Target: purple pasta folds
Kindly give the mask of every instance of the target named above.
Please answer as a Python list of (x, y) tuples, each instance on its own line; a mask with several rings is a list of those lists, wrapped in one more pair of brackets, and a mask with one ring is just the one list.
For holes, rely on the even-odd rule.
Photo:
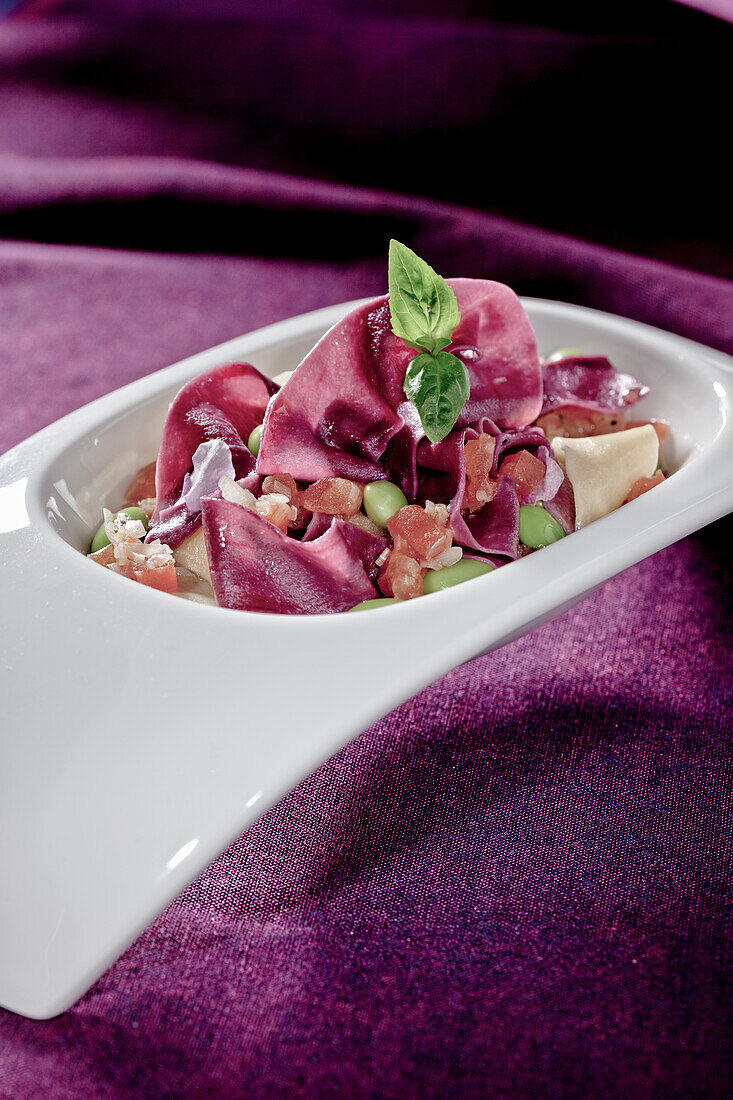
[(151, 521), (149, 539), (159, 538), (174, 548), (200, 525), (200, 502), (202, 497), (217, 492), (219, 478), (223, 473), (238, 478), (248, 478), (252, 487), (256, 484), (255, 460), (247, 447), (248, 435), (262, 421), (269, 398), (279, 389), (277, 385), (251, 365), (234, 363), (219, 367), (198, 376), (181, 389), (170, 408), (164, 424), (156, 468), (157, 507)]
[[(406, 368), (415, 353), (392, 333), (388, 299), (385, 295), (351, 312), (322, 338), (268, 408), (257, 467), (259, 474), (287, 471), (303, 481), (338, 475), (363, 482), (395, 477), (408, 493), (416, 491), (416, 447), (425, 436), (418, 416), (402, 391)], [(472, 392), (459, 421), (461, 427), (482, 417), (492, 417), (501, 428), (519, 427), (538, 416), (542, 403), (542, 375), (533, 331), (516, 295), (505, 285), (485, 280), (456, 279), (451, 283), (462, 315), (451, 348), (467, 365)]]
[(564, 407), (569, 407), (609, 413), (622, 411), (649, 392), (648, 388), (629, 375), (616, 371), (607, 358), (602, 356), (590, 357), (570, 357), (543, 365), (543, 396), (542, 414)]
[[(403, 393), (404, 374), (416, 351), (393, 334), (389, 298), (379, 297), (352, 311), (324, 335), (281, 389), (248, 364), (230, 364), (209, 371), (182, 387), (165, 420), (156, 473), (157, 504), (146, 539), (153, 565), (170, 567), (165, 583), (175, 586), (173, 551), (180, 554), (179, 569), (211, 584), (217, 604), (229, 608), (287, 614), (334, 613), (379, 596), (407, 600), (451, 583), (441, 571), (459, 567), (462, 556), (501, 566), (574, 530), (575, 494), (545, 432), (573, 435), (575, 416), (587, 432), (622, 429), (626, 419), (617, 415), (648, 392), (634, 377), (616, 372), (606, 357), (577, 356), (541, 365), (532, 328), (518, 298), (508, 287), (487, 280), (455, 279), (452, 284), (461, 316), (448, 349), (465, 364), (471, 393), (448, 434), (434, 444), (426, 437), (419, 410)], [(263, 424), (257, 460), (246, 445), (252, 430)], [(195, 541), (184, 556), (181, 544), (203, 524), (205, 544)], [(394, 502), (383, 515), (374, 504), (375, 498)], [(534, 516), (540, 534), (527, 534)]]
[[(422, 442), (418, 454), (419, 466), (424, 473), (420, 483), (420, 499), (424, 501), (429, 499), (448, 504), (450, 511), (450, 524), (456, 544), (487, 555), (499, 555), (514, 560), (518, 555), (519, 501), (513, 478), (500, 475), (501, 460), (519, 450), (526, 450), (535, 455), (545, 466), (544, 478), (525, 503), (553, 500), (563, 484), (564, 476), (544, 435), (534, 428), (524, 428), (513, 431), (501, 432), (491, 420), (484, 418), (469, 427), (453, 433), (437, 444)], [(474, 515), (464, 516), (462, 512), (466, 477), (464, 448), (467, 440), (478, 438), (482, 434), (492, 435), (495, 444), (492, 477), (498, 478), (498, 489), (494, 498)]]
[(234, 609), (280, 613), (310, 614), (346, 611), (357, 603), (378, 595), (368, 576), (357, 549), (356, 528), (341, 520), (335, 520), (325, 533), (312, 541), (301, 542), (284, 534), (271, 524), (245, 508), (221, 499), (206, 499), (203, 504), (203, 521), (214, 592), (220, 605)]

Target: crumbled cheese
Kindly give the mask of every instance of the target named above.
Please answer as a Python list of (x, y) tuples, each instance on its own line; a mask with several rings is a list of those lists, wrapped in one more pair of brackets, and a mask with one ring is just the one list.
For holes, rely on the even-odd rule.
[(297, 486), (295, 486), (295, 482), (291, 480), (291, 485), (278, 479), (278, 475), (268, 475), (263, 479), (262, 486), (263, 495), (267, 495), (271, 493), (278, 493), (284, 495), (290, 502), (297, 494)]
[(434, 559), (421, 561), (421, 566), (434, 570), (438, 570), (450, 567), (458, 562), (462, 557), (463, 551), (460, 546), (451, 546)]
[(131, 565), (153, 569), (166, 567), (173, 559), (171, 548), (157, 539), (148, 544), (135, 540), (128, 540), (119, 541), (114, 547), (116, 562), (121, 566)]
[(257, 514), (279, 528), (284, 529), (296, 520), (298, 509), (290, 504), (288, 496), (278, 493), (269, 493), (255, 500), (255, 510)]
[(143, 521), (138, 519), (133, 519), (125, 513), (121, 512), (115, 516), (112, 512), (105, 508), (103, 513), (104, 517), (104, 526), (107, 537), (112, 545), (116, 546), (124, 542), (134, 541), (144, 538), (146, 531)]
[(229, 477), (225, 475), (219, 479), (218, 485), (222, 495), (223, 499), (229, 502), (239, 504), (252, 511), (255, 510), (256, 497), (250, 491)]
[(449, 515), (449, 509), (447, 505), (443, 504), (436, 504), (431, 501), (426, 500), (424, 508), (426, 514), (442, 526), (447, 526)]
[(269, 493), (257, 498), (240, 484), (231, 480), (226, 475), (219, 479), (219, 487), (225, 500), (238, 504), (255, 513), (277, 526), (283, 528), (296, 520), (298, 509), (290, 504), (289, 495), (282, 493)]

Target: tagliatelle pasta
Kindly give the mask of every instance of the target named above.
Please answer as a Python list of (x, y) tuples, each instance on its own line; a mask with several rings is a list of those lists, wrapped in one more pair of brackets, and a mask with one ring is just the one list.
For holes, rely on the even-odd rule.
[[(137, 553), (129, 546), (97, 546), (93, 558), (131, 578), (171, 591), (171, 571), (159, 585), (147, 562), (175, 564), (180, 594), (236, 609), (280, 613), (330, 613), (416, 598), (504, 566), (573, 532), (657, 484), (659, 440), (667, 426), (629, 420), (629, 410), (648, 390), (630, 375), (617, 372), (606, 357), (567, 353), (541, 360), (530, 322), (512, 289), (490, 280), (457, 279), (446, 284), (425, 265), (438, 290), (425, 275), (422, 301), (397, 327), (387, 295), (358, 307), (336, 324), (279, 386), (250, 364), (230, 363), (206, 372), (182, 387), (166, 417), (155, 472), (155, 506)], [(447, 335), (431, 312), (430, 301), (452, 315)], [(131, 493), (149, 485), (149, 468), (132, 479)], [(409, 326), (417, 315), (414, 342)]]

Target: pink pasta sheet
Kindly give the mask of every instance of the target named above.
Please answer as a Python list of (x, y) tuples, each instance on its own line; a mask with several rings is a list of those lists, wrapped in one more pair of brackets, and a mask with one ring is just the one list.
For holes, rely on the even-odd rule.
[(268, 401), (278, 389), (277, 385), (248, 363), (230, 363), (205, 372), (186, 384), (178, 393), (166, 417), (156, 467), (156, 489), (157, 503), (147, 540), (158, 538), (174, 548), (200, 525), (200, 499), (218, 490), (218, 480), (223, 472), (237, 479), (248, 478), (249, 487), (256, 488), (255, 460), (246, 445), (252, 429), (262, 422)]
[(543, 396), (542, 414), (561, 408), (568, 408), (610, 413), (623, 411), (650, 391), (633, 376), (616, 371), (608, 359), (603, 356), (571, 356), (564, 359), (543, 364)]
[(370, 556), (375, 546), (366, 551), (365, 534), (343, 520), (335, 519), (324, 533), (311, 541), (303, 542), (288, 536), (253, 512), (220, 498), (208, 498), (203, 501), (203, 522), (214, 592), (220, 606), (242, 610), (287, 614), (315, 614), (345, 611), (362, 601), (379, 595), (369, 578), (363, 559)]
[[(353, 310), (327, 332), (272, 401), (267, 412), (257, 466), (259, 474), (288, 472), (298, 479), (310, 481), (333, 475), (365, 482), (392, 477), (412, 499), (417, 487), (417, 448), (424, 435), (415, 407), (405, 400), (402, 385), (409, 361), (416, 354), (392, 333), (388, 297), (382, 296)], [(459, 428), (483, 416), (490, 416), (502, 429), (522, 426), (538, 416), (542, 402), (542, 373), (533, 330), (515, 293), (502, 284), (486, 280), (458, 279), (451, 281), (462, 316), (451, 347), (466, 363), (471, 383), (471, 396), (458, 421)]]

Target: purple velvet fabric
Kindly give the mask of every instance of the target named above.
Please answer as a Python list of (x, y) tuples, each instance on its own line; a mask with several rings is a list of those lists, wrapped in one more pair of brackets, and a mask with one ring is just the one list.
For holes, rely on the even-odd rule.
[[(272, 809), (193, 884), (68, 1013), (42, 1024), (0, 1012), (1, 1100), (186, 1100), (287, 1097), (721, 1098), (731, 1095), (733, 684), (728, 521), (703, 531), (624, 573), (553, 624), (453, 672), (360, 736)], [(722, 111), (728, 93), (731, 27), (680, 4), (614, 4), (612, 14), (543, 5), (370, 1), (353, 14), (345, 3), (150, 3), (153, 22), (99, 20), (100, 11), (139, 13), (140, 4), (38, 1), (0, 23), (0, 450), (89, 399), (227, 337), (303, 310), (384, 290), (386, 243), (397, 235), (443, 272), (504, 280), (521, 292), (573, 301), (630, 316), (733, 352), (733, 292), (725, 234), (729, 204)]]

